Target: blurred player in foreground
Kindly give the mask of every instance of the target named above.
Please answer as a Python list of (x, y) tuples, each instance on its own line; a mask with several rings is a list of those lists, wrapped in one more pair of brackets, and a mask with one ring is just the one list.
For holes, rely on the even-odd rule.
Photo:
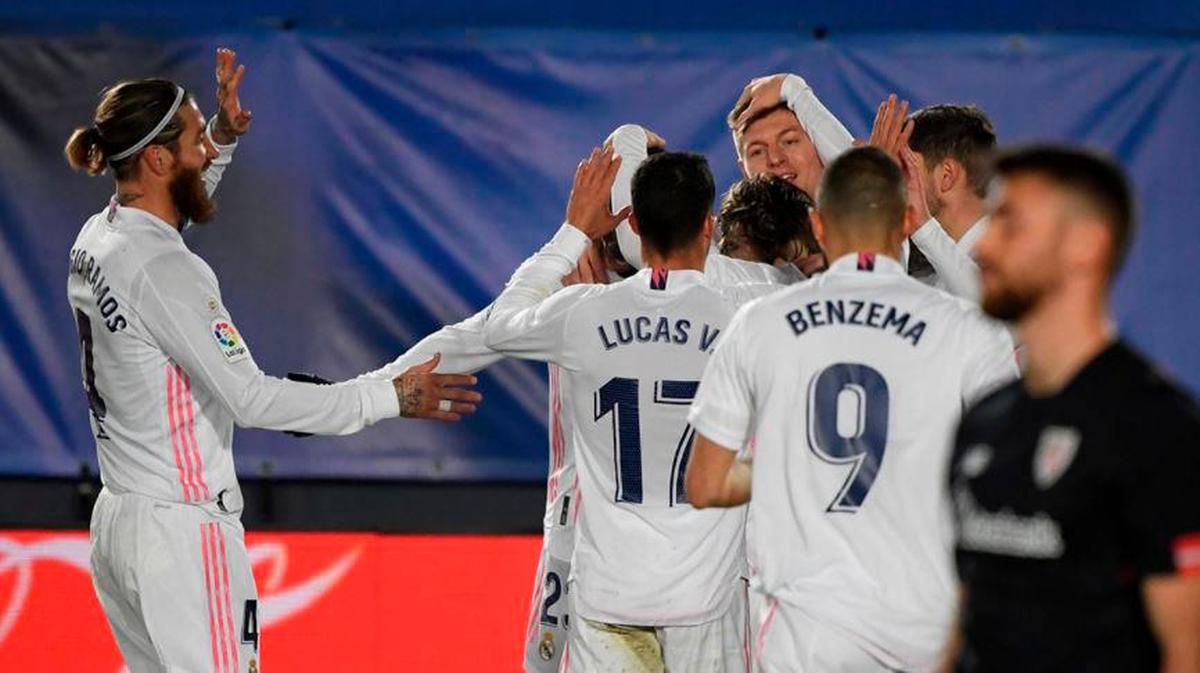
[[(695, 154), (663, 153), (650, 157), (633, 176), (631, 225), (640, 236), (646, 268), (625, 281), (610, 285), (577, 285), (560, 290), (562, 275), (576, 260), (558, 255), (559, 268), (536, 272), (542, 253), (519, 269), (492, 308), (485, 330), (489, 346), (508, 355), (556, 363), (569, 396), (582, 501), (570, 580), (574, 611), (567, 671), (659, 671), (721, 672), (745, 670), (745, 615), (740, 584), (744, 509), (702, 513), (688, 505), (683, 486), (693, 435), (684, 417), (710, 352), (739, 301), (775, 290), (773, 285), (759, 283), (717, 290), (703, 274), (714, 222), (709, 211), (715, 189), (705, 160)], [(560, 237), (599, 237), (616, 226), (627, 213), (609, 214), (609, 192), (619, 165), (608, 148), (581, 164)]]
[[(698, 435), (687, 477), (688, 494), (695, 507), (736, 506), (749, 501), (753, 518), (751, 562), (756, 569), (755, 588), (770, 599), (757, 640), (757, 658), (764, 671), (851, 671), (932, 670), (940, 660), (952, 616), (954, 586), (949, 549), (952, 539), (943, 482), (954, 429), (964, 404), (1017, 375), (1011, 340), (1002, 327), (985, 319), (973, 305), (910, 279), (899, 262), (901, 244), (916, 215), (906, 204), (904, 179), (895, 160), (876, 148), (858, 148), (839, 157), (825, 170), (813, 220), (815, 233), (833, 262), (824, 274), (744, 307), (730, 324), (706, 370), (689, 417)], [(734, 458), (751, 436), (757, 442), (752, 467)]]
[(983, 309), (999, 319), (1015, 321), (1027, 363), (1024, 379), (986, 398), (966, 413), (958, 435), (950, 479), (958, 523), (958, 564), (963, 590), (961, 671), (1200, 672), (1200, 502), (1195, 493), (1200, 474), (1200, 416), (1193, 401), (1116, 335), (1106, 301), (1134, 234), (1134, 204), (1124, 173), (1111, 161), (1079, 150), (1042, 146), (1005, 153), (995, 164), (999, 178), (992, 224), (976, 248), (982, 269)]
[(93, 584), (130, 672), (184, 671), (253, 672), (260, 670), (257, 595), (240, 523), (242, 501), (232, 458), (233, 425), (343, 435), (396, 415), (453, 420), (474, 411), (479, 395), (462, 387), (475, 382), (472, 376), (431, 374), (435, 359), (394, 379), (318, 386), (270, 378), (261, 373), (223, 303), (215, 276), (206, 263), (188, 250), (180, 233), (188, 223), (209, 221), (216, 209), (211, 197), (241, 135), (248, 129), (251, 114), (239, 106), (238, 87), (245, 71), (231, 50), (218, 51), (219, 113), (207, 126), (193, 98), (180, 85), (162, 78), (118, 83), (104, 92), (91, 126), (76, 130), (65, 147), (69, 164), (92, 175), (113, 171), (117, 190), (108, 207), (86, 221), (70, 253), (68, 292), (81, 340), (83, 377), (104, 487), (96, 503), (91, 524)]

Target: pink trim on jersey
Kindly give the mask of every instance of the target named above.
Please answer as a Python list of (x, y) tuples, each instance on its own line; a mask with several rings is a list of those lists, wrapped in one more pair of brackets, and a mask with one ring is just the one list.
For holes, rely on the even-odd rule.
[(571, 493), (574, 498), (572, 509), (571, 518), (572, 524), (578, 523), (577, 522), (582, 505), (582, 491), (579, 490), (578, 477), (578, 473), (576, 475), (571, 488)]
[(193, 477), (198, 489), (198, 501), (207, 501), (211, 499), (210, 492), (204, 476), (204, 468), (195, 429), (194, 406), (194, 400), (191, 393), (190, 378), (182, 368), (176, 365), (177, 371), (183, 387), (182, 406), (185, 412), (186, 426), (185, 440), (190, 443), (191, 453), (195, 466)]
[(213, 576), (212, 555), (209, 548), (209, 524), (201, 524), (200, 528), (206, 600), (209, 619), (210, 642), (213, 660), (213, 670), (217, 673), (223, 673), (223, 660), (219, 654), (218, 637), (219, 631), (214, 588), (215, 580)]
[(549, 369), (549, 378), (551, 402), (550, 422), (551, 426), (551, 454), (548, 486), (547, 491), (547, 503), (555, 502), (559, 494), (561, 471), (563, 465), (564, 451), (564, 441), (562, 427), (562, 405), (560, 393), (560, 369), (552, 364)]
[(566, 673), (570, 667), (570, 644), (569, 640), (564, 645), (563, 654), (560, 661), (559, 673)]
[(222, 571), (224, 607), (227, 628), (226, 635), (230, 646), (232, 666), (231, 671), (239, 671), (239, 655), (232, 613), (230, 583), (230, 575), (228, 557), (224, 535), (220, 529), (219, 524), (213, 524), (215, 534), (220, 544), (220, 570)]
[(175, 390), (175, 378), (173, 365), (167, 364), (165, 368), (166, 378), (168, 426), (176, 466), (178, 471), (179, 481), (183, 491), (184, 502), (192, 502), (191, 484), (185, 473), (183, 458), (182, 439), (179, 434), (178, 430), (181, 423), (177, 418), (177, 406)]
[(769, 599), (770, 606), (768, 611), (761, 624), (756, 645), (756, 658), (761, 665), (763, 655), (765, 648), (765, 643), (769, 628), (772, 624), (774, 618), (778, 607), (778, 602), (773, 599)]

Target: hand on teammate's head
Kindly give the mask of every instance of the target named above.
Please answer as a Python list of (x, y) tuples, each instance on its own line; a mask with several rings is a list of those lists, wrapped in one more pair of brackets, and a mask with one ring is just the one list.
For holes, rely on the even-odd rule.
[(739, 133), (744, 132), (745, 126), (756, 118), (759, 114), (780, 104), (782, 97), (782, 86), (787, 74), (779, 73), (754, 79), (745, 87), (731, 114), (731, 127)]
[(475, 412), (483, 396), (471, 388), (477, 383), (476, 377), (469, 374), (434, 374), (441, 357), (439, 352), (422, 364), (413, 366), (392, 381), (401, 407), (401, 416), (454, 422)]
[(906, 145), (900, 148), (900, 157), (905, 176), (907, 197), (910, 206), (914, 208), (918, 227), (930, 218), (931, 214), (925, 190), (924, 178), (926, 174), (924, 158)]
[(629, 216), (631, 210), (628, 206), (614, 215), (610, 209), (611, 191), (622, 159), (615, 154), (611, 143), (602, 148), (596, 148), (578, 166), (566, 213), (566, 221), (580, 230), (593, 240), (601, 238), (616, 229), (617, 225)]

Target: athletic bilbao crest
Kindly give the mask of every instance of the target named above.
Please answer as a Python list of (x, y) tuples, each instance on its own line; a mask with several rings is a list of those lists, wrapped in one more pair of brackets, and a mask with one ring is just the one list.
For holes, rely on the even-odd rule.
[(1035, 484), (1042, 489), (1047, 489), (1059, 480), (1072, 463), (1078, 450), (1081, 438), (1078, 429), (1058, 426), (1049, 426), (1042, 431), (1034, 457), (1033, 474)]

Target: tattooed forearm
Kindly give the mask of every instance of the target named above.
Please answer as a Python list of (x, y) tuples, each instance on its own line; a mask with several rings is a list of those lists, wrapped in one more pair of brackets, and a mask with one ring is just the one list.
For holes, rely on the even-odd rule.
[(420, 410), (421, 403), (427, 378), (418, 374), (405, 374), (398, 378), (399, 385), (397, 389), (400, 400), (401, 415), (405, 417), (415, 417)]

